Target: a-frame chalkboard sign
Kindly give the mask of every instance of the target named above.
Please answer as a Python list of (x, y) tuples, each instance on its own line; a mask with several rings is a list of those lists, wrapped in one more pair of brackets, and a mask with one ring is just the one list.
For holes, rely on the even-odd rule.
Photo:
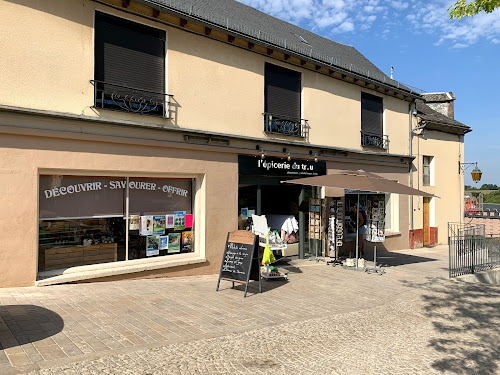
[(261, 292), (261, 279), (259, 253), (259, 237), (250, 232), (242, 230), (239, 230), (228, 233), (227, 239), (222, 261), (219, 277), (216, 290), (218, 291), (221, 279), (233, 282), (233, 288), (235, 282), (245, 284), (245, 290), (244, 297), (246, 297), (249, 280), (254, 280), (259, 282), (259, 292)]

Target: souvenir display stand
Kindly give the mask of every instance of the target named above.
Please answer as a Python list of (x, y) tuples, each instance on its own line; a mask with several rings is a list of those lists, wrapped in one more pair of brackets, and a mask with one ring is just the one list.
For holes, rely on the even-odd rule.
[[(366, 203), (367, 223), (366, 240), (373, 243), (384, 242), (385, 240), (385, 213), (386, 215), (385, 198), (382, 194), (378, 196), (371, 196)], [(376, 258), (377, 254), (376, 245), (374, 247), (374, 267), (365, 267), (365, 271), (370, 273), (374, 272), (380, 275), (385, 274), (385, 269), (377, 267)]]
[[(315, 250), (315, 256), (308, 259), (317, 261), (324, 260), (324, 256), (319, 254), (319, 249), (321, 249), (322, 230), (325, 226), (323, 220), (325, 216), (321, 213), (326, 210), (322, 209), (325, 204), (325, 200), (320, 199), (316, 198), (311, 198), (309, 202), (309, 248), (310, 250), (314, 244)], [(315, 240), (320, 242), (314, 242)]]
[(327, 262), (327, 264), (332, 264), (333, 266), (342, 265), (342, 261), (339, 258), (340, 247), (342, 247), (344, 242), (344, 203), (341, 198), (328, 198), (328, 228), (327, 255), (334, 259)]

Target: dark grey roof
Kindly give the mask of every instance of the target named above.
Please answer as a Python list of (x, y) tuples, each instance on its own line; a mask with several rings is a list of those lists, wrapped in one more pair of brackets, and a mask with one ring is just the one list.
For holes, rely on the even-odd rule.
[[(295, 55), (299, 55), (331, 66), (335, 68), (379, 82), (384, 85), (412, 94), (411, 96), (420, 97), (416, 91), (387, 76), (358, 51), (354, 47), (333, 41), (302, 28), (269, 15), (251, 7), (233, 0), (136, 0), (161, 10), (165, 10), (182, 15), (186, 18), (195, 19), (264, 43), (271, 45)], [(307, 43), (301, 42), (301, 36)]]
[(456, 99), (453, 93), (451, 92), (442, 92), (438, 93), (423, 93), (422, 95), (423, 99), (427, 102), (446, 102), (453, 101)]
[(434, 110), (424, 103), (424, 101), (417, 99), (416, 102), (417, 116), (420, 117), (428, 123), (427, 128), (463, 134), (464, 134), (473, 130), (466, 125), (460, 122), (438, 112)]
[(483, 203), (483, 210), (488, 210), (492, 211), (496, 210), (500, 212), (500, 204)]

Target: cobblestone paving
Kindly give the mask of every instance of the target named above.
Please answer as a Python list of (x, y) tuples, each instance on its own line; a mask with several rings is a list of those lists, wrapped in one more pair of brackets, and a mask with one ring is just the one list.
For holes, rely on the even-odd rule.
[[(145, 280), (92, 284), (67, 285), (39, 288), (19, 288), (0, 291), (0, 342), (5, 347), (0, 353), (0, 373), (61, 374), (364, 374), (500, 374), (500, 287), (446, 280), (445, 248), (438, 248), (402, 253), (403, 265), (388, 268), (382, 277), (311, 262), (300, 262), (290, 267), (290, 282), (264, 282), (264, 293), (243, 298), (241, 288), (231, 289), (229, 283), (222, 284), (223, 291), (214, 292), (216, 277)], [(44, 326), (45, 339), (23, 343), (21, 332), (42, 332), (35, 322), (21, 318), (34, 307), (50, 310), (55, 317), (45, 314), (53, 325)], [(5, 340), (7, 327), (18, 344)], [(65, 326), (58, 329), (56, 317), (60, 317)], [(394, 260), (387, 253), (387, 264)], [(5, 312), (2, 307), (18, 308)]]

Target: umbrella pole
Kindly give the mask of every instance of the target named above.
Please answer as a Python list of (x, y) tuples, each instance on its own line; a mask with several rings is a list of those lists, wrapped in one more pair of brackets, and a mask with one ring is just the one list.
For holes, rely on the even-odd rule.
[(356, 268), (358, 268), (358, 264), (359, 238), (359, 224), (360, 198), (360, 194), (358, 190), (357, 199), (356, 226)]

